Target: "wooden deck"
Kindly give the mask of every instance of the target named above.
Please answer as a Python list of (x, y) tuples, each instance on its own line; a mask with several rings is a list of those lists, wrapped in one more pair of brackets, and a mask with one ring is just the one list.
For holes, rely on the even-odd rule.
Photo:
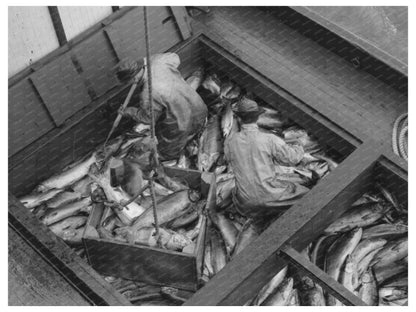
[(210, 15), (201, 15), (197, 17), (198, 22), (193, 25), (196, 29), (208, 30), (220, 37), (223, 44), (232, 48), (236, 55), (242, 58), (251, 66), (316, 110), (323, 112), (326, 116), (363, 140), (369, 137), (387, 146), (391, 146), (391, 136), (393, 123), (400, 114), (407, 111), (407, 95), (397, 91), (368, 73), (355, 69), (351, 64), (277, 20), (272, 14), (253, 7), (212, 7)]
[(9, 248), (8, 246), (9, 256), (8, 260), (9, 266), (9, 285), (8, 300), (10, 306), (41, 306), (62, 305), (66, 306), (83, 305), (90, 305), (89, 301), (83, 298), (74, 288), (23, 239), (14, 230), (9, 227), (8, 231), (9, 239)]

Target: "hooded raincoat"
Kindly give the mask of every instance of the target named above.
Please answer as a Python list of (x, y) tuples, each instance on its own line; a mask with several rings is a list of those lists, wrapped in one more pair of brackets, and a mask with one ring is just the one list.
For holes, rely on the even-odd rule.
[(232, 133), (226, 142), (225, 147), (225, 155), (232, 168), (235, 175), (235, 181), (236, 185), (233, 196), (234, 203), (239, 212), (247, 216), (255, 217), (278, 213), (287, 208), (308, 191), (309, 189), (299, 184), (284, 180), (284, 172), (279, 165), (285, 166), (293, 166), (297, 164), (302, 160), (304, 153), (303, 148), (300, 146), (286, 144), (284, 140), (271, 133), (261, 131), (256, 124), (247, 124), (241, 126), (241, 131)]
[[(174, 53), (164, 53), (151, 56), (152, 82), (152, 91), (155, 122), (155, 131), (158, 142), (158, 152), (160, 157), (164, 160), (169, 160), (178, 158), (180, 153), (190, 138), (197, 134), (202, 128), (205, 122), (207, 115), (207, 107), (196, 91), (186, 83), (178, 69), (180, 62), (179, 56)], [(143, 75), (143, 88), (140, 97), (140, 106), (135, 112), (134, 118), (140, 122), (149, 124), (151, 120), (148, 98), (148, 89), (147, 72), (145, 71)]]

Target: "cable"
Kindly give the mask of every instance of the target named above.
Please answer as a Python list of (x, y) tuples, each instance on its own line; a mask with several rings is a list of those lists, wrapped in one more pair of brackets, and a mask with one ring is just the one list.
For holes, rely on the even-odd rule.
[[(145, 30), (146, 52), (146, 62), (148, 81), (148, 91), (150, 111), (151, 121), (151, 136), (154, 142), (155, 136), (155, 125), (153, 104), (152, 87), (152, 75), (151, 68), (150, 51), (149, 34), (148, 27), (147, 10), (146, 6), (143, 7)], [(157, 243), (160, 248), (161, 243), (160, 239), (158, 218), (157, 215), (156, 200), (153, 177), (151, 177), (149, 181), (150, 185), (152, 202), (153, 206), (154, 223), (156, 232), (155, 234)], [(156, 168), (159, 167), (157, 148), (154, 143), (152, 152), (153, 156), (153, 161)]]

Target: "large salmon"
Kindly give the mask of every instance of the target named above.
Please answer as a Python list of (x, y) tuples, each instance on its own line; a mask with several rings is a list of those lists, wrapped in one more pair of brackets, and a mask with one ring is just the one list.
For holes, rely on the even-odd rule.
[(49, 225), (57, 222), (69, 217), (80, 213), (81, 212), (90, 212), (91, 208), (91, 199), (88, 197), (81, 200), (53, 209), (48, 209), (47, 211), (40, 219), (45, 225)]
[(32, 193), (28, 195), (24, 196), (20, 198), (19, 199), (26, 208), (31, 209), (41, 204), (46, 201), (50, 200), (58, 194), (62, 192), (64, 190), (58, 189), (53, 189), (42, 193)]
[(209, 119), (208, 123), (201, 136), (199, 145), (197, 166), (199, 171), (209, 171), (216, 162), (223, 151), (223, 145), (221, 131), (220, 120), (218, 114)]
[[(194, 191), (190, 190), (184, 190), (172, 194), (167, 196), (157, 203), (157, 216), (159, 224), (163, 224), (168, 222), (184, 214), (188, 210), (190, 205), (198, 199), (197, 195)], [(145, 211), (135, 220), (131, 226), (123, 227), (115, 230), (115, 232), (123, 236), (127, 236), (129, 242), (133, 242), (134, 233), (141, 228), (151, 226), (155, 222), (154, 220), (153, 207), (150, 207)]]
[(282, 270), (281, 270), (265, 285), (262, 288), (259, 292), (254, 301), (253, 304), (257, 306), (262, 305), (262, 304), (277, 288), (284, 280), (286, 276), (288, 268), (286, 265)]
[(290, 300), (293, 288), (293, 284), (294, 282), (292, 277), (288, 277), (290, 278), (285, 279), (278, 287), (275, 293), (269, 296), (261, 305), (264, 306), (284, 306), (288, 305), (289, 301)]
[(371, 203), (354, 207), (345, 213), (328, 227), (324, 232), (330, 234), (336, 232), (346, 232), (354, 228), (359, 227), (363, 227), (368, 226), (372, 224), (376, 221), (382, 218), (389, 208), (381, 203)]
[(75, 166), (63, 172), (58, 174), (51, 177), (39, 184), (36, 190), (40, 192), (44, 192), (51, 189), (61, 189), (66, 187), (72, 184), (87, 175), (92, 164), (94, 164), (97, 160), (96, 154), (94, 152), (89, 158)]

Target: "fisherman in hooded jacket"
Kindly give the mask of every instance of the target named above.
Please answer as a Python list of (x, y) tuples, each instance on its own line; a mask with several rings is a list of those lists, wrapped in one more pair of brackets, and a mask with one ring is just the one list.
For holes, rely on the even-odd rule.
[[(196, 91), (186, 83), (178, 69), (180, 62), (179, 56), (174, 53), (166, 53), (162, 54), (156, 54), (151, 57), (152, 83), (152, 91), (155, 127), (155, 132), (157, 140), (159, 157), (163, 161), (168, 160), (177, 159), (180, 153), (192, 137), (199, 133), (204, 125), (207, 115), (207, 107)], [(124, 116), (128, 116), (141, 123), (150, 124), (151, 119), (150, 110), (150, 105), (148, 99), (148, 80), (145, 63), (145, 59), (137, 61), (126, 59), (119, 63), (117, 70), (117, 76), (123, 82), (131, 80), (134, 77), (139, 80), (138, 87), (141, 88), (139, 105), (128, 107), (122, 112)]]
[(265, 111), (254, 101), (244, 97), (237, 103), (233, 113), (237, 115), (241, 128), (240, 132), (232, 132), (225, 143), (225, 155), (234, 173), (236, 186), (233, 195), (233, 200), (238, 212), (245, 216), (253, 218), (279, 214), (285, 210), (306, 193), (310, 190), (299, 184), (285, 180), (283, 169), (279, 166), (295, 166), (301, 161), (304, 155), (303, 147), (299, 144), (289, 145), (282, 139), (274, 134), (260, 130), (256, 123), (260, 114)]

